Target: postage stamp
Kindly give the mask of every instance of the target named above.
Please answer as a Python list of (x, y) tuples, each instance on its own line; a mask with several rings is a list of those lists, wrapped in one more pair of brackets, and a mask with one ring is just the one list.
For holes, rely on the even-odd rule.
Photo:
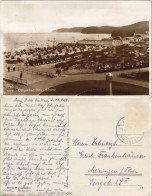
[(145, 133), (139, 133), (139, 134), (128, 132), (127, 131), (126, 129), (125, 131), (125, 119), (123, 116), (118, 122), (116, 126), (116, 132), (118, 139), (122, 142), (126, 144), (135, 144), (139, 142), (143, 138), (144, 134)]

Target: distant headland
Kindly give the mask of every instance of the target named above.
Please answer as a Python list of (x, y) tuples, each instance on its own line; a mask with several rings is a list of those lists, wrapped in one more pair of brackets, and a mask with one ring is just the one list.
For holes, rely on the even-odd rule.
[(139, 34), (146, 33), (144, 32), (149, 31), (149, 21), (141, 21), (136, 23), (124, 26), (117, 27), (111, 26), (99, 26), (81, 27), (66, 28), (62, 28), (58, 29), (52, 31), (54, 32), (77, 32), (85, 34), (112, 34), (110, 35), (115, 36), (115, 34), (121, 34), (125, 36), (133, 33), (134, 32)]

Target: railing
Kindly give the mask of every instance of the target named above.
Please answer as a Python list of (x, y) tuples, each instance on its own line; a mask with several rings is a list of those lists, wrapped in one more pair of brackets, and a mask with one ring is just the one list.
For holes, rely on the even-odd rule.
[(4, 74), (3, 78), (7, 80), (15, 82), (19, 84), (27, 85), (27, 80), (25, 79), (21, 79), (17, 77), (12, 76), (5, 74)]
[[(23, 68), (18, 66), (18, 68), (16, 65), (15, 69), (15, 71), (24, 71), (28, 73), (40, 75), (47, 76), (49, 76), (49, 73), (47, 72), (36, 70), (30, 69), (26, 67), (25, 69), (25, 67)], [(13, 72), (14, 70), (12, 69), (11, 68), (9, 72)]]
[(47, 76), (49, 76), (49, 73), (47, 72), (36, 70), (31, 69), (27, 68), (25, 68), (17, 67), (16, 70), (19, 71), (26, 71), (28, 73), (40, 75)]

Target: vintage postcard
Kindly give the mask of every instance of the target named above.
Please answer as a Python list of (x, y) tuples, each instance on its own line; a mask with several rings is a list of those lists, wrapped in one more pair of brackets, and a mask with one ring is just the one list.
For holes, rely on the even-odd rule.
[(2, 85), (0, 100), (0, 153), (0, 196), (152, 196), (152, 147), (151, 69), (151, 1), (89, 1), (0, 1), (0, 73)]
[(151, 1), (55, 1), (25, 1), (14, 1), (2, 2), (2, 25), (3, 39), (2, 37), (3, 55), (2, 61), (3, 67), (3, 95), (97, 95), (101, 96), (112, 95), (150, 95), (150, 63), (149, 58), (150, 44), (149, 46), (150, 33), (151, 11), (150, 12)]
[(151, 196), (151, 151), (151, 143), (150, 98), (130, 99), (104, 99), (98, 98), (94, 99), (82, 98), (60, 98), (56, 97), (44, 98), (24, 97), (14, 98), (6, 97), (2, 99), (2, 122), (1, 141), (2, 145), (1, 154), (1, 195), (10, 196), (125, 196)]

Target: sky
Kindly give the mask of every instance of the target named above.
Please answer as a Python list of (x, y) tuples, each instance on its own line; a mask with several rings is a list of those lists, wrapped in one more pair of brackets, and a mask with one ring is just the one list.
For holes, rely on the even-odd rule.
[(50, 32), (55, 29), (62, 28), (96, 26), (102, 26), (106, 25), (117, 26), (121, 26), (136, 23), (134, 22), (145, 21), (150, 20), (150, 6), (151, 8), (150, 1), (55, 1), (36, 1), (38, 2), (32, 1), (19, 1), (8, 1), (4, 2), (4, 0), (1, 4), (1, 11), (0, 9), (1, 17), (1, 28), (2, 32), (33, 32), (31, 33), (40, 32)]

